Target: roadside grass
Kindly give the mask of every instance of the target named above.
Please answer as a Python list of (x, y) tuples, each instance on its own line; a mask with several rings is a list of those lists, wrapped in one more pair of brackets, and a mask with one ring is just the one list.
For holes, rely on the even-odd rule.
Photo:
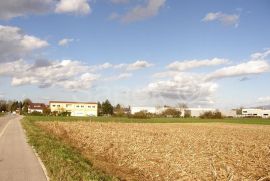
[(5, 115), (7, 113), (4, 113), (0, 112), (0, 117)]
[(22, 124), (27, 133), (27, 135), (29, 142), (36, 150), (39, 156), (43, 162), (46, 168), (49, 175), (51, 181), (80, 181), (99, 180), (103, 181), (118, 180), (118, 179), (107, 175), (97, 169), (93, 168), (92, 164), (77, 151), (68, 144), (56, 137), (51, 134), (47, 133), (36, 125), (35, 122), (44, 120), (45, 117), (26, 117), (22, 120)]
[(91, 117), (93, 118), (87, 117), (65, 117), (45, 116), (27, 116), (28, 120), (37, 121), (61, 121), (65, 122), (76, 121), (82, 121), (103, 122), (109, 122), (130, 123), (227, 123), (248, 124), (253, 124), (270, 125), (270, 119), (254, 118), (235, 118), (215, 119), (211, 119), (191, 118), (157, 118), (143, 119), (139, 119), (123, 117)]

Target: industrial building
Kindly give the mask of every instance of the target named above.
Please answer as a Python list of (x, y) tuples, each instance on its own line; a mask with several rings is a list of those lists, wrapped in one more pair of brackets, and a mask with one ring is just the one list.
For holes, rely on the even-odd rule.
[(97, 103), (91, 102), (74, 102), (56, 101), (50, 101), (49, 104), (51, 111), (52, 112), (57, 112), (59, 113), (64, 112), (68, 112), (72, 115), (70, 116), (97, 116), (98, 114), (98, 107)]
[(242, 116), (245, 117), (259, 117), (266, 118), (270, 118), (270, 110), (262, 109), (252, 108), (248, 108), (250, 109), (242, 109)]

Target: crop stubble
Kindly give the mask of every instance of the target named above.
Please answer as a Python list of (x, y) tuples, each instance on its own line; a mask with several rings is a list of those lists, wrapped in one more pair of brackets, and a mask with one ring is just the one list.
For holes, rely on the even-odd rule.
[(47, 131), (56, 135), (76, 148), (86, 157), (91, 160), (95, 167), (99, 168), (122, 179), (129, 180), (258, 180), (263, 178), (267, 179), (270, 175), (270, 126), (223, 124), (216, 123), (192, 124), (136, 124), (114, 123), (65, 122), (39, 122), (38, 125)]

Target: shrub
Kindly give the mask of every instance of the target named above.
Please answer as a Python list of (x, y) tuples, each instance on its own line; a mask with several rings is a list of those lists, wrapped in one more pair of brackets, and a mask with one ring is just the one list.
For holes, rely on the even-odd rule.
[(181, 115), (181, 111), (175, 110), (177, 109), (170, 108), (166, 109), (166, 110), (162, 112), (162, 115), (166, 117), (180, 117)]
[(222, 112), (216, 111), (214, 112), (210, 111), (206, 111), (208, 112), (204, 112), (204, 113), (200, 115), (200, 118), (205, 119), (222, 119), (223, 117), (221, 113)]
[(43, 113), (35, 111), (33, 112), (28, 114), (28, 115), (35, 116), (42, 116), (43, 114)]
[(145, 111), (139, 111), (141, 112), (137, 112), (130, 116), (130, 118), (144, 119), (150, 118), (149, 117), (149, 116), (147, 112)]

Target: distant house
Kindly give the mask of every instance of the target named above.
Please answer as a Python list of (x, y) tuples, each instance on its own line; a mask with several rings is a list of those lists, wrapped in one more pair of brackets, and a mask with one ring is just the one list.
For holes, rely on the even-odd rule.
[(43, 111), (46, 107), (47, 106), (43, 103), (31, 103), (28, 107), (28, 113), (38, 112), (43, 113)]
[(69, 112), (71, 116), (97, 116), (98, 114), (98, 107), (97, 103), (91, 102), (75, 102), (57, 101), (50, 101), (49, 104), (52, 113), (53, 112), (59, 112), (57, 113), (65, 112)]
[(270, 110), (262, 109), (251, 108), (249, 109), (242, 109), (242, 116), (245, 117), (259, 117), (266, 118), (270, 118)]

